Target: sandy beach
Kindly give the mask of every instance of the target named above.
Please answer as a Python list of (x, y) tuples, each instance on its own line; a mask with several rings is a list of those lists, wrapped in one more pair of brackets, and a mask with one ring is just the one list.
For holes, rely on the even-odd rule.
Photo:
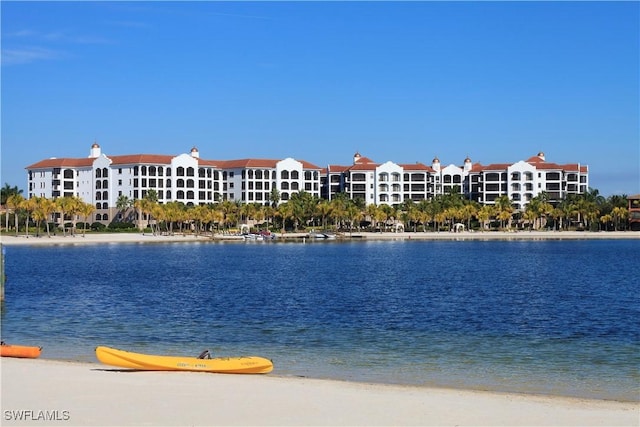
[[(370, 240), (491, 240), (497, 239), (516, 240), (548, 240), (571, 239), (640, 239), (640, 232), (627, 231), (623, 232), (586, 232), (564, 231), (560, 232), (550, 231), (521, 231), (519, 232), (417, 232), (404, 232), (398, 233), (388, 232), (378, 233), (362, 232), (344, 233), (343, 239)], [(234, 236), (222, 235), (207, 236), (190, 234), (154, 235), (147, 233), (88, 233), (84, 236), (80, 234), (63, 236), (59, 234), (48, 236), (46, 234), (38, 236), (12, 235), (0, 235), (0, 243), (7, 246), (16, 245), (43, 245), (113, 243), (142, 243), (185, 242), (236, 241)], [(276, 237), (281, 240), (295, 240), (306, 241), (310, 240), (308, 233), (276, 233)]]
[(280, 377), (276, 375), (230, 375), (197, 373), (124, 371), (98, 364), (57, 361), (2, 358), (2, 425), (119, 426), (147, 425), (160, 426), (239, 426), (339, 426), (480, 426), (637, 426), (640, 419), (640, 404), (473, 391), (396, 386)]

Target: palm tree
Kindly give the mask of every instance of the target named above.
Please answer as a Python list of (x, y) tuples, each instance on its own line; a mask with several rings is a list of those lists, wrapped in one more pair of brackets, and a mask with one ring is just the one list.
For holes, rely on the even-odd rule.
[(56, 204), (57, 210), (61, 215), (63, 234), (63, 236), (66, 236), (65, 216), (68, 214), (72, 214), (74, 210), (77, 203), (76, 199), (72, 196), (65, 196), (55, 200)]
[(278, 206), (276, 210), (276, 214), (281, 218), (282, 224), (282, 232), (286, 231), (285, 230), (285, 224), (287, 219), (293, 219), (294, 214), (293, 211), (293, 204), (286, 202), (288, 203), (283, 203)]
[(478, 211), (477, 210), (476, 216), (478, 220), (481, 224), (481, 229), (483, 233), (485, 229), (487, 221), (494, 215), (495, 210), (493, 206), (487, 205), (482, 205)]
[(84, 220), (83, 231), (82, 237), (85, 237), (88, 217), (94, 212), (95, 208), (92, 204), (88, 203), (83, 203), (79, 205), (78, 213), (83, 216)]
[(270, 205), (266, 205), (262, 207), (263, 211), (263, 215), (267, 222), (267, 229), (271, 229), (269, 223), (273, 224), (274, 217), (275, 213), (275, 209), (271, 206)]
[(133, 205), (133, 200), (129, 199), (126, 195), (120, 195), (117, 200), (116, 203), (116, 207), (121, 218), (121, 220), (124, 219), (124, 214), (128, 208), (132, 207)]
[(600, 225), (600, 229), (602, 230), (604, 226), (604, 231), (608, 231), (608, 224), (613, 221), (613, 216), (609, 214), (604, 214), (606, 215), (602, 215), (599, 219)]
[(416, 232), (417, 230), (417, 224), (419, 220), (418, 215), (419, 217), (417, 204), (411, 199), (407, 199), (403, 204), (404, 205), (402, 209), (403, 210), (405, 222), (409, 225), (409, 223), (413, 224), (413, 231)]
[(234, 203), (228, 200), (224, 200), (223, 202), (218, 205), (220, 209), (224, 216), (223, 223), (223, 228), (225, 228), (230, 224), (236, 224), (237, 218), (238, 206)]
[(321, 219), (321, 225), (323, 230), (327, 230), (327, 219), (331, 213), (332, 209), (331, 203), (327, 200), (320, 200), (316, 206), (316, 213)]
[(460, 212), (462, 216), (466, 221), (467, 230), (471, 230), (471, 218), (475, 217), (477, 213), (478, 208), (477, 206), (477, 202), (471, 201), (466, 203), (465, 203)]
[(49, 219), (53, 213), (55, 213), (56, 209), (56, 205), (54, 201), (43, 197), (44, 198), (38, 198), (38, 202), (36, 211), (38, 216), (43, 220), (45, 220), (47, 236), (50, 237)]
[(76, 227), (78, 216), (82, 207), (84, 203), (79, 197), (73, 196), (72, 199), (73, 199), (73, 203), (71, 204), (71, 208), (69, 212), (71, 216), (72, 222), (72, 232), (75, 236), (76, 231)]
[(280, 193), (278, 189), (274, 187), (274, 188), (271, 189), (269, 199), (270, 197), (271, 205), (273, 208), (277, 208), (280, 201)]
[(21, 195), (23, 192), (24, 191), (16, 186), (11, 187), (8, 183), (5, 183), (4, 188), (3, 186), (0, 190), (0, 205), (6, 205), (7, 203), (8, 198), (13, 195)]
[(190, 211), (191, 215), (196, 224), (195, 227), (195, 236), (197, 237), (203, 229), (203, 225), (207, 222), (208, 217), (209, 209), (206, 205), (199, 205), (194, 207)]
[(0, 189), (0, 205), (5, 206), (5, 230), (9, 231), (8, 230), (9, 218), (9, 209), (8, 202), (10, 197), (17, 195), (21, 195), (23, 191), (16, 186), (10, 188), (9, 184), (5, 183), (5, 186)]
[(497, 217), (501, 222), (501, 228), (510, 227), (510, 221), (514, 210), (510, 199), (507, 195), (503, 195), (498, 197), (495, 201), (496, 211)]
[(333, 199), (331, 201), (331, 212), (330, 216), (333, 220), (337, 232), (340, 228), (343, 218), (345, 218), (348, 204), (350, 201), (349, 197), (346, 193), (342, 192), (334, 195)]
[[(35, 197), (28, 199), (24, 200), (21, 205), (21, 208), (25, 210), (26, 214), (25, 223), (25, 237), (29, 238), (29, 223), (33, 212), (36, 211), (38, 202)], [(37, 229), (36, 232), (37, 234)]]
[(615, 224), (615, 229), (617, 232), (621, 221), (624, 219), (628, 218), (629, 212), (628, 214), (628, 209), (625, 207), (616, 207), (612, 209), (611, 215)]
[(354, 222), (359, 221), (362, 217), (362, 210), (354, 203), (347, 205), (346, 215), (349, 221), (350, 226), (349, 231), (350, 229), (350, 234), (352, 233), (353, 227)]
[(21, 194), (13, 194), (8, 197), (6, 202), (7, 210), (7, 217), (9, 209), (13, 210), (14, 214), (14, 218), (16, 234), (16, 238), (18, 235), (18, 220), (19, 210), (25, 200)]
[(143, 205), (146, 203), (141, 199), (137, 199), (133, 201), (133, 206), (137, 212), (137, 219), (138, 229), (140, 230), (144, 230), (143, 221)]
[(366, 214), (370, 219), (371, 223), (373, 229), (376, 230), (378, 225), (381, 214), (384, 215), (380, 210), (377, 205), (373, 204), (368, 205), (365, 210)]

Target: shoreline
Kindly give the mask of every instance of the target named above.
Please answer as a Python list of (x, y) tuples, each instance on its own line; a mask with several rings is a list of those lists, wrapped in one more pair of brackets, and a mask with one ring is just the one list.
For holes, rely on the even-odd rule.
[[(468, 390), (364, 383), (330, 380), (282, 377), (274, 375), (231, 375), (200, 373), (127, 371), (99, 364), (71, 361), (15, 359), (3, 357), (1, 361), (3, 425), (196, 425), (437, 425), (582, 425), (586, 426), (637, 425), (640, 412), (640, 403)], [(50, 422), (43, 422), (48, 415)]]
[[(488, 232), (470, 232), (405, 232), (398, 233), (388, 232), (362, 232), (344, 233), (343, 236), (328, 241), (340, 241), (359, 240), (365, 241), (394, 240), (448, 240), (452, 241), (471, 240), (580, 240), (603, 239), (640, 239), (640, 232), (633, 231), (601, 232), (551, 231), (529, 231), (507, 232), (492, 231)], [(47, 236), (46, 234), (38, 236), (21, 234), (17, 236), (4, 234), (0, 236), (0, 243), (6, 246), (29, 245), (45, 245), (117, 243), (147, 243), (192, 242), (208, 243), (221, 242), (242, 242), (241, 236), (223, 235), (206, 236), (190, 234), (156, 235), (145, 233), (88, 233), (84, 235), (80, 234), (63, 236), (57, 235)], [(327, 241), (323, 239), (313, 239), (306, 233), (274, 233), (277, 241)]]

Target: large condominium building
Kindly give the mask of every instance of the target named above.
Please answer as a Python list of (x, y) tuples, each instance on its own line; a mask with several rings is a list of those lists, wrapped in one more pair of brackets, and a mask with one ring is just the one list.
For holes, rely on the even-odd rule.
[(484, 204), (493, 204), (497, 198), (504, 195), (508, 196), (516, 209), (523, 209), (530, 200), (543, 192), (547, 193), (550, 203), (555, 204), (571, 194), (580, 194), (588, 191), (588, 166), (578, 164), (558, 164), (546, 162), (544, 153), (539, 153), (525, 161), (511, 163), (483, 165), (479, 163), (474, 163), (467, 157), (461, 167), (453, 164), (442, 166), (438, 157), (434, 158), (430, 167), (421, 163), (411, 164), (398, 164), (391, 162), (378, 164), (356, 152), (351, 166), (329, 165), (323, 173), (322, 194), (324, 198), (331, 199), (336, 193), (345, 192), (352, 198), (360, 197), (368, 204), (398, 204), (408, 200), (418, 201), (453, 192), (460, 192), (465, 198)]
[(305, 161), (299, 161), (289, 158), (283, 160), (249, 159), (222, 161), (200, 159), (198, 148), (192, 148), (190, 154), (182, 154), (178, 156), (145, 154), (106, 156), (98, 144), (94, 142), (88, 158), (53, 158), (40, 161), (27, 167), (29, 197), (38, 196), (50, 198), (77, 196), (87, 203), (93, 204), (96, 208), (92, 219), (99, 222), (108, 223), (114, 218), (118, 197), (125, 196), (131, 200), (143, 199), (149, 190), (155, 190), (159, 203), (177, 201), (189, 205), (206, 204), (224, 200), (268, 204), (272, 189), (278, 189), (280, 201), (287, 201), (292, 194), (303, 190), (319, 198), (321, 168)]
[(94, 142), (87, 158), (53, 158), (40, 161), (27, 167), (29, 197), (39, 196), (50, 198), (76, 196), (96, 207), (92, 220), (109, 224), (117, 212), (117, 199), (123, 195), (132, 200), (143, 199), (149, 190), (155, 190), (160, 203), (178, 201), (190, 205), (206, 204), (224, 200), (266, 204), (270, 204), (272, 191), (277, 190), (281, 201), (287, 201), (292, 194), (302, 191), (330, 200), (338, 193), (346, 193), (351, 199), (360, 198), (367, 204), (381, 204), (396, 205), (408, 200), (418, 201), (432, 198), (437, 195), (458, 191), (467, 198), (485, 204), (492, 204), (499, 196), (506, 195), (512, 200), (516, 209), (523, 209), (529, 200), (543, 192), (547, 193), (551, 202), (556, 203), (568, 195), (584, 193), (588, 190), (588, 168), (584, 165), (547, 163), (543, 152), (529, 159), (511, 164), (491, 164), (484, 166), (467, 158), (461, 166), (454, 165), (442, 166), (438, 158), (434, 158), (430, 166), (421, 163), (399, 164), (390, 161), (380, 164), (356, 152), (349, 166), (332, 165), (322, 168), (308, 162), (289, 158), (281, 160), (253, 159), (231, 160), (203, 160), (195, 146), (189, 154), (171, 155), (139, 154), (109, 156), (101, 152), (100, 146)]

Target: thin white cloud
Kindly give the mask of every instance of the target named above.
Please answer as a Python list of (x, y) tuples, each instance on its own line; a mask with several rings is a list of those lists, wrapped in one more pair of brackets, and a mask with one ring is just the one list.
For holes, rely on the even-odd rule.
[(42, 60), (52, 60), (61, 58), (65, 56), (62, 52), (54, 50), (36, 47), (28, 47), (30, 48), (7, 49), (3, 49), (1, 60), (2, 66), (8, 66), (13, 65), (26, 64)]
[(2, 34), (5, 40), (18, 39), (24, 39), (28, 38), (35, 42), (60, 43), (87, 44), (108, 44), (112, 42), (108, 39), (101, 37), (82, 35), (76, 35), (64, 30), (53, 31), (49, 32), (40, 32), (29, 29), (24, 29), (15, 31)]
[(114, 26), (129, 28), (138, 28), (140, 29), (151, 28), (151, 25), (145, 22), (137, 21), (106, 21), (106, 24)]

